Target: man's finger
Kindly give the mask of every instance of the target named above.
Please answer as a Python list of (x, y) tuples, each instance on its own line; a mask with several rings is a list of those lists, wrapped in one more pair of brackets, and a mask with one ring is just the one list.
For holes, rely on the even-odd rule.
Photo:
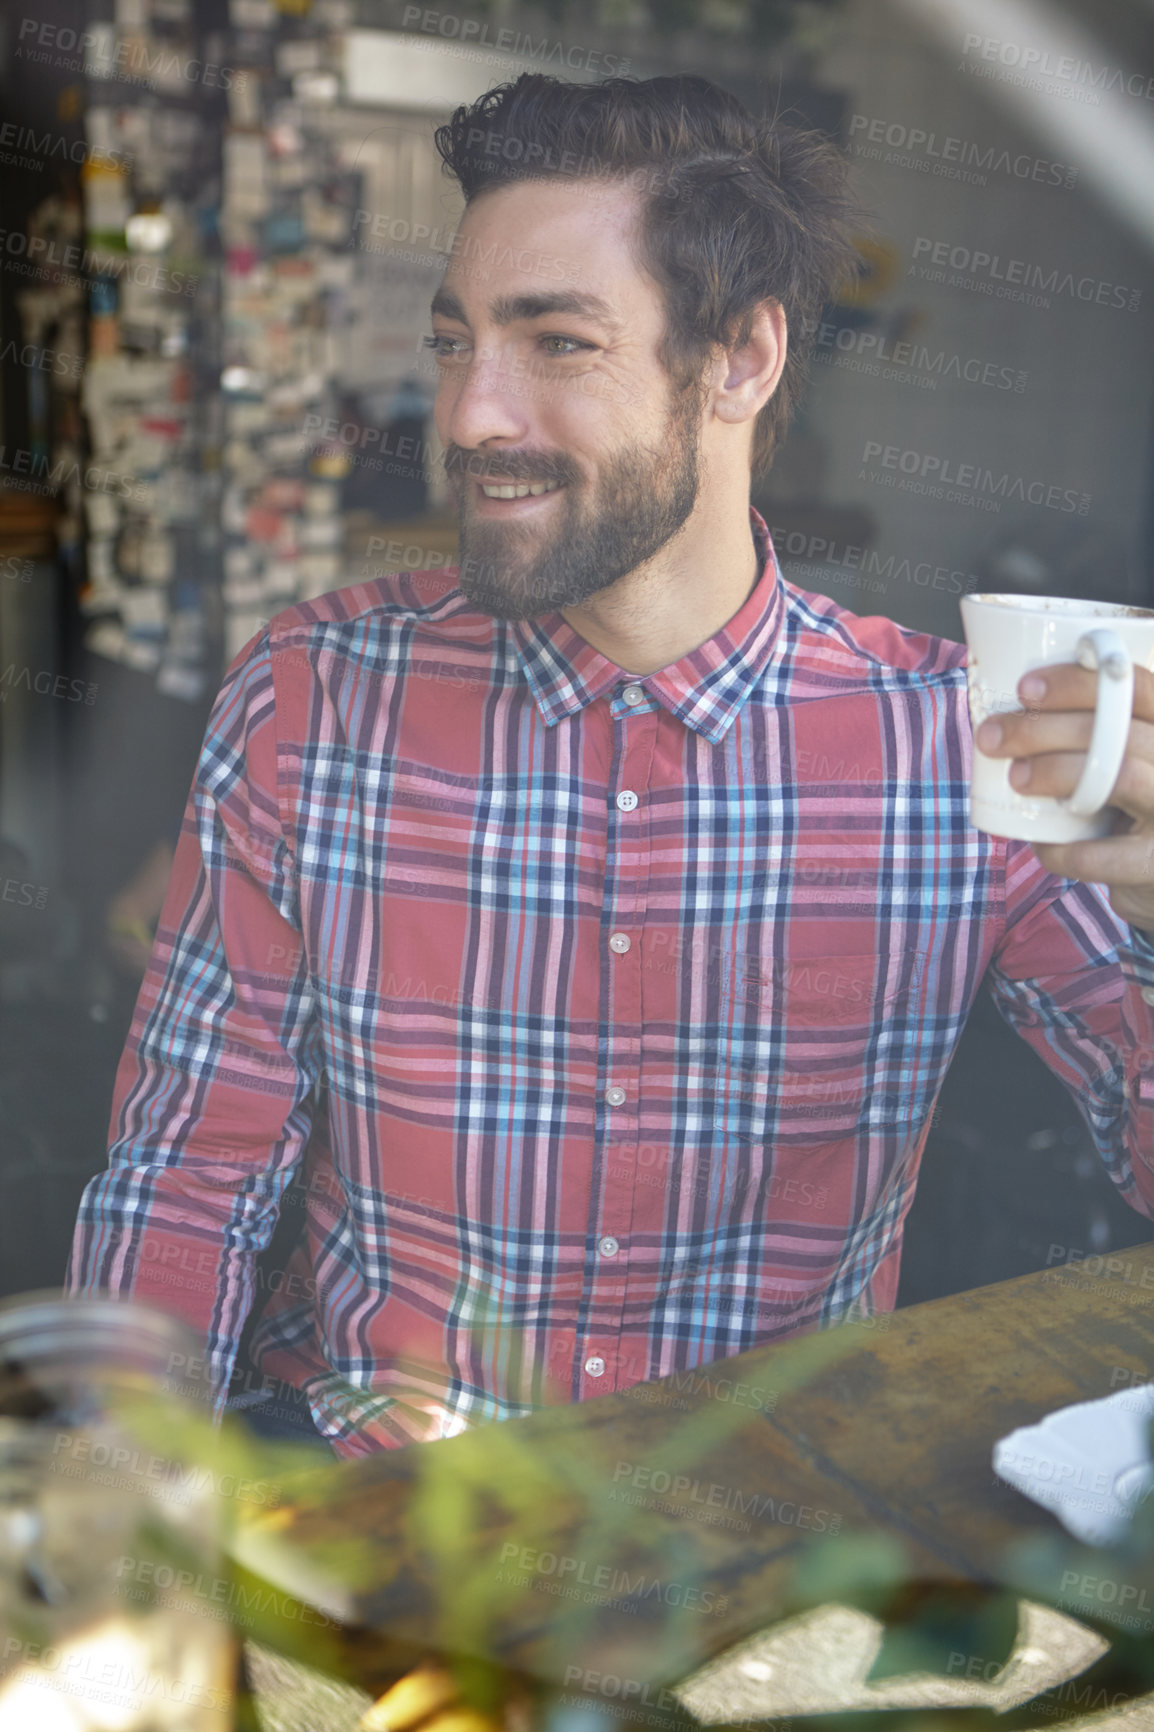
[[(1023, 757), (1042, 752), (1085, 751), (1089, 748), (1094, 718), (1092, 712), (1067, 710), (1053, 713), (1035, 711), (1024, 713), (1004, 712), (983, 722), (976, 736), (976, 743), (986, 755), (1000, 757)], [(994, 728), (1001, 735), (996, 744), (991, 739)]]
[[(1009, 781), (1014, 790), (1029, 797), (1068, 797), (1078, 785), (1085, 763), (1085, 755), (1056, 752), (1027, 759), (1016, 760), (1010, 768)], [(1154, 820), (1154, 762), (1135, 756), (1125, 758), (1107, 803), (1146, 826)]]
[(1025, 709), (1093, 709), (1096, 701), (1097, 674), (1074, 663), (1060, 663), (1029, 671), (1018, 683), (1017, 696)]
[[(1033, 670), (1019, 682), (1017, 695), (1024, 708), (1048, 710), (1075, 709), (1093, 710), (1096, 704), (1097, 674), (1074, 663), (1061, 663)], [(1154, 724), (1154, 673), (1136, 663), (1134, 669), (1134, 716)]]

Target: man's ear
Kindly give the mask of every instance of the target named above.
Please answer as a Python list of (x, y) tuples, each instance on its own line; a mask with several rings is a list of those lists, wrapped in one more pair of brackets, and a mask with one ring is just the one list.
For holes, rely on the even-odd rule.
[(718, 358), (710, 406), (721, 421), (734, 425), (753, 421), (777, 388), (785, 363), (787, 351), (787, 331), (784, 311), (779, 302), (768, 300), (759, 303), (750, 316), (747, 336), (726, 347)]

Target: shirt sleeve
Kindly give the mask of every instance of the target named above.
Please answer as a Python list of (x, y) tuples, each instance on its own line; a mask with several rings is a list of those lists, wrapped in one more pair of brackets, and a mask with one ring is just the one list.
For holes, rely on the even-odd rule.
[(276, 718), (273, 668), (265, 633), (230, 668), (211, 715), (185, 815), (156, 939), (115, 1083), (108, 1169), (88, 1183), (81, 1202), (68, 1275), (70, 1291), (104, 1290), (134, 1296), (184, 1318), (204, 1340), (218, 1407), (224, 1403), (239, 1338), (254, 1296), (255, 1256), (269, 1241), (284, 1192), (299, 1162), (311, 1123), (311, 1097), (322, 1066), (299, 917), (296, 869), (278, 802)]
[(1143, 1214), (1154, 1216), (1154, 947), (1154, 940), (1130, 928), (1111, 908), (1103, 886), (1059, 878), (1045, 870), (1027, 843), (1007, 843), (1005, 928), (987, 979), (1000, 1012), (1070, 1090), (1111, 1177), (1128, 1203)]

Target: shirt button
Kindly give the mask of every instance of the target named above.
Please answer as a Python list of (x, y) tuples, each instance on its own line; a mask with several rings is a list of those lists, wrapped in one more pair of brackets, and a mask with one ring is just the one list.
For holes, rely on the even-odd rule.
[(585, 1361), (584, 1369), (587, 1374), (593, 1377), (599, 1377), (604, 1374), (606, 1367), (604, 1359), (598, 1356), (592, 1356)]
[(636, 707), (645, 701), (646, 695), (642, 687), (636, 684), (631, 684), (624, 687), (621, 695), (626, 704), (632, 707)]
[(631, 948), (631, 941), (628, 935), (623, 933), (614, 933), (609, 940), (609, 946), (616, 954), (624, 954)]
[(633, 790), (623, 790), (616, 797), (616, 804), (619, 810), (626, 812), (631, 812), (636, 809), (639, 803), (638, 795)]
[(611, 1086), (605, 1090), (605, 1099), (610, 1106), (619, 1106), (624, 1104), (627, 1098), (625, 1089), (619, 1086)]
[(598, 1249), (601, 1255), (612, 1258), (616, 1256), (619, 1250), (619, 1241), (611, 1236), (605, 1236), (598, 1242)]
[(1144, 1002), (1148, 1005), (1154, 1005), (1154, 987), (1145, 987), (1141, 989), (1141, 996)]

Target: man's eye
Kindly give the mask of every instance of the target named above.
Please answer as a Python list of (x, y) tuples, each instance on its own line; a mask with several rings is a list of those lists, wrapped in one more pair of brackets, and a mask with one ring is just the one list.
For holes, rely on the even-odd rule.
[[(548, 334), (541, 338), (541, 343), (547, 347), (547, 353), (555, 357), (559, 357), (576, 353), (594, 346), (571, 337), (554, 334)], [(564, 345), (561, 347), (549, 347), (549, 345)]]
[(441, 334), (425, 335), (423, 342), (424, 346), (432, 351), (436, 360), (456, 360), (465, 346), (463, 339)]

